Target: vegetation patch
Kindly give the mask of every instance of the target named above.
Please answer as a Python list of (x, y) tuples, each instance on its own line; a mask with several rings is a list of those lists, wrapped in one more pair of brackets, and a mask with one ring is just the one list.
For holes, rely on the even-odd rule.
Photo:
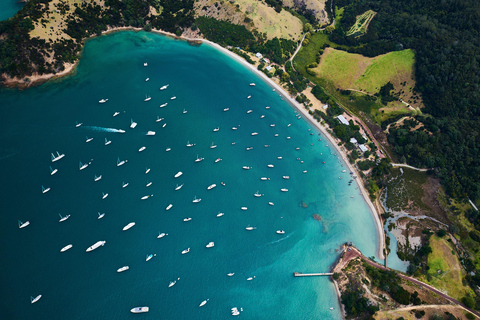
[(196, 25), (199, 27), (200, 31), (204, 34), (206, 38), (214, 42), (225, 45), (236, 46), (244, 47), (252, 44), (255, 38), (251, 32), (246, 29), (244, 25), (236, 25), (229, 22), (215, 19), (215, 18), (200, 17), (195, 20)]
[(361, 36), (367, 32), (367, 30), (368, 26), (373, 18), (376, 14), (373, 10), (369, 10), (364, 13), (356, 17), (356, 21), (355, 23), (346, 34), (348, 36), (358, 37)]

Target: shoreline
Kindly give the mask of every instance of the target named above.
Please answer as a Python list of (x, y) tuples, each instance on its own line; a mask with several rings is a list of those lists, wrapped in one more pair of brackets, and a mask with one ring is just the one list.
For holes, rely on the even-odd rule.
[[(350, 171), (355, 173), (359, 178), (359, 173), (349, 162), (343, 150), (338, 145), (333, 137), (328, 132), (325, 127), (310, 115), (307, 109), (290, 96), (283, 88), (242, 58), (218, 44), (203, 38), (192, 38), (184, 37), (160, 30), (152, 29), (151, 32), (195, 43), (203, 43), (211, 46), (230, 57), (244, 66), (248, 68), (264, 80), (273, 88), (281, 93), (283, 97), (287, 99), (291, 106), (300, 112), (314, 126), (326, 137), (331, 145), (340, 155)], [(28, 88), (34, 85), (44, 84), (44, 82), (62, 77), (74, 72), (80, 60), (80, 59), (73, 64), (67, 64), (64, 71), (55, 74), (39, 75), (32, 75), (27, 85), (24, 81), (16, 80), (13, 78), (8, 78), (2, 82), (6, 87), (24, 89)], [(383, 251), (385, 247), (385, 239), (384, 230), (379, 217), (379, 212), (377, 211), (364, 187), (362, 179), (355, 179), (362, 193), (364, 200), (368, 205), (373, 216), (377, 227), (377, 235), (379, 240), (377, 256), (381, 259), (385, 259)], [(142, 28), (128, 27), (118, 27), (114, 28), (109, 28), (101, 33), (102, 35), (122, 31), (134, 31), (136, 32), (144, 30)]]

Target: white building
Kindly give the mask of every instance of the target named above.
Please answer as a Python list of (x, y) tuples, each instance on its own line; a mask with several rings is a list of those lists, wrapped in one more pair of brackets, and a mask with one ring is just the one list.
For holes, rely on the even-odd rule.
[(358, 142), (355, 138), (351, 138), (350, 141), (350, 143), (357, 144)]
[(349, 123), (346, 118), (342, 115), (338, 115), (340, 116), (337, 116), (337, 118), (341, 123), (345, 125), (349, 125)]
[(256, 53), (256, 55), (255, 56), (260, 59), (263, 57), (261, 53)]
[(268, 71), (272, 70), (274, 68), (271, 66), (267, 66), (265, 69)]
[(328, 104), (326, 104), (321, 107), (325, 110), (329, 107)]
[(271, 61), (267, 58), (263, 58), (262, 60), (266, 63), (269, 64), (270, 62)]
[(368, 148), (363, 144), (361, 144), (358, 146), (361, 151), (361, 152), (365, 153), (364, 152), (368, 151)]

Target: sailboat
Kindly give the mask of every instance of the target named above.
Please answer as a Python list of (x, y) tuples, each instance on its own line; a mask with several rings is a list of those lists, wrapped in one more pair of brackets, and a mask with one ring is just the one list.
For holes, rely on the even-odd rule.
[(145, 103), (146, 101), (150, 101), (151, 99), (152, 98), (146, 95), (146, 98), (144, 99)]
[(25, 227), (29, 225), (30, 223), (29, 221), (23, 222), (22, 222), (19, 220), (18, 219), (18, 224), (20, 229)]
[(64, 154), (60, 154), (57, 150), (57, 155), (56, 155), (53, 153), (51, 153), (51, 158), (52, 162), (53, 162), (57, 161), (61, 159), (66, 155)]
[(42, 186), (42, 193), (46, 193), (46, 192), (50, 191), (50, 187), (44, 188), (43, 184)]
[(105, 145), (107, 145), (111, 144), (111, 142), (109, 139), (108, 141), (106, 137), (105, 139)]
[(214, 143), (213, 141), (210, 147), (212, 149), (217, 147), (218, 146), (214, 144)]
[(82, 164), (80, 161), (79, 164), (79, 170), (82, 170), (86, 168), (87, 166), (88, 168), (88, 163)]
[(35, 303), (40, 300), (40, 299), (42, 296), (43, 295), (39, 295), (34, 298), (31, 296), (31, 304)]
[(124, 188), (128, 186), (130, 184), (127, 182), (128, 183), (122, 182), (122, 188)]
[(121, 162), (118, 156), (117, 161), (117, 166), (120, 166), (126, 163), (128, 161), (126, 160), (122, 160)]
[(164, 90), (168, 88), (169, 84), (163, 86), (159, 89), (163, 91)]
[(67, 220), (70, 216), (71, 215), (67, 215), (63, 217), (62, 218), (61, 214), (59, 214), (60, 218), (59, 222), (63, 222)]
[(195, 196), (193, 201), (191, 202), (196, 203), (197, 203), (201, 201), (201, 198), (196, 198), (196, 196)]
[(175, 188), (175, 192), (176, 191), (180, 190), (183, 186), (184, 184), (179, 185), (177, 184)]
[(196, 162), (201, 162), (201, 161), (205, 159), (202, 157), (199, 158), (197, 153), (197, 157), (195, 161)]
[(105, 215), (105, 213), (102, 213), (98, 212), (98, 218), (96, 219), (102, 219)]
[(104, 198), (108, 197), (108, 193), (103, 193), (102, 191), (102, 199), (106, 199)]
[(50, 167), (50, 171), (51, 173), (49, 174), (53, 175), (58, 172), (58, 169), (52, 169), (51, 165)]
[(209, 299), (202, 301), (199, 306), (199, 307), (203, 307), (208, 301)]
[(88, 135), (86, 138), (86, 143), (87, 143), (93, 140), (93, 138), (88, 138)]
[(94, 181), (96, 182), (102, 179), (102, 175), (98, 176), (95, 175), (94, 177)]
[(185, 114), (187, 113), (187, 110), (185, 109), (183, 109), (182, 113)]
[(80, 123), (76, 122), (76, 126), (77, 128), (81, 126), (83, 123)]

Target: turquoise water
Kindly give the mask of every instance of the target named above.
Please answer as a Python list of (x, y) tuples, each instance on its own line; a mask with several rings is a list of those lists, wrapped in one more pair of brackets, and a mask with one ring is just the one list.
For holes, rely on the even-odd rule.
[(5, 20), (13, 16), (23, 7), (24, 3), (18, 3), (17, 0), (0, 0), (0, 21)]
[[(325, 277), (293, 278), (293, 272), (327, 272), (338, 256), (336, 250), (343, 243), (350, 240), (368, 256), (376, 255), (378, 243), (374, 221), (368, 208), (353, 184), (348, 187), (349, 175), (331, 147), (311, 124), (297, 116), (293, 108), (255, 74), (209, 45), (191, 46), (185, 42), (147, 33), (121, 32), (88, 41), (76, 75), (24, 91), (2, 90), (0, 116), (0, 166), (2, 205), (0, 220), (0, 296), (1, 319), (127, 319), (139, 317), (128, 312), (132, 307), (147, 305), (151, 309), (144, 319), (220, 319), (231, 317), (231, 307), (244, 308), (241, 317), (247, 319), (341, 319), (333, 284)], [(85, 249), (99, 240), (106, 240), (105, 246), (86, 254)], [(58, 150), (66, 156), (53, 164), (50, 160), (50, 153)], [(29, 227), (18, 229), (17, 220), (30, 221)], [(44, 295), (36, 304), (30, 305), (30, 296)], [(122, 274), (115, 271), (125, 264), (131, 268)], [(59, 215), (72, 215), (67, 221), (59, 223)], [(129, 230), (121, 231), (130, 221), (137, 224)], [(91, 164), (79, 172), (79, 161)], [(63, 253), (59, 249), (73, 243), (73, 248)], [(132, 119), (139, 124), (135, 129), (128, 128)], [(117, 158), (129, 161), (118, 168)], [(152, 253), (157, 255), (146, 263), (145, 256)], [(105, 217), (98, 221), (97, 212), (105, 212)], [(169, 289), (169, 282), (178, 278), (177, 284)], [(51, 177), (49, 166), (59, 170)], [(52, 189), (43, 195), (41, 185)], [(210, 241), (216, 242), (213, 248), (204, 247)], [(94, 176), (102, 174), (102, 179), (94, 183)], [(174, 191), (176, 184), (185, 184), (180, 190)], [(207, 299), (208, 303), (200, 309), (198, 304)], [(150, 130), (157, 132), (153, 137), (145, 134)], [(184, 172), (180, 178), (173, 178), (178, 171)], [(104, 138), (113, 141), (109, 146), (104, 144)], [(284, 235), (275, 234), (279, 229), (286, 230)], [(203, 199), (198, 203), (192, 203), (194, 197)], [(311, 218), (319, 213), (321, 222)], [(169, 233), (157, 240), (159, 232)], [(197, 155), (206, 159), (195, 163)], [(159, 87), (167, 84), (168, 88), (160, 92)], [(147, 201), (140, 197), (153, 194)], [(189, 254), (180, 253), (190, 246)], [(104, 98), (109, 100), (103, 104), (97, 102)], [(111, 129), (125, 129), (123, 134)], [(257, 228), (247, 232), (247, 225)], [(196, 145), (186, 148), (187, 141)], [(217, 187), (206, 190), (214, 182)], [(253, 197), (257, 191), (264, 196)], [(152, 99), (145, 103), (146, 94)]]

